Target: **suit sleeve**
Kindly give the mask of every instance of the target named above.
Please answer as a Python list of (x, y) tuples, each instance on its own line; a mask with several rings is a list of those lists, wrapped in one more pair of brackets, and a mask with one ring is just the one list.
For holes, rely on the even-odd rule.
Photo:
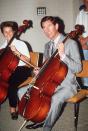
[(70, 40), (66, 47), (67, 49), (66, 55), (64, 59), (63, 60), (65, 64), (66, 62), (66, 64), (70, 70), (74, 73), (80, 72), (82, 69), (82, 67), (80, 55), (78, 46), (76, 42), (72, 40)]

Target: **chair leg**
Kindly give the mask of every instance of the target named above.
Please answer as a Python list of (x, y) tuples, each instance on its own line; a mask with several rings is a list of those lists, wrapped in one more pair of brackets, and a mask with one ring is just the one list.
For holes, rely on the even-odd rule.
[(0, 112), (1, 110), (1, 104), (0, 106)]
[(77, 131), (78, 119), (79, 113), (79, 109), (80, 103), (75, 103), (74, 106), (74, 125), (75, 129), (73, 130)]

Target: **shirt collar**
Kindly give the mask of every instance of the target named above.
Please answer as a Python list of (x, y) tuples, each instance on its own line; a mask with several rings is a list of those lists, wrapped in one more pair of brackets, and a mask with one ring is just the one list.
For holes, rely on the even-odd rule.
[(55, 48), (58, 43), (61, 36), (61, 34), (59, 34), (53, 42), (54, 42), (55, 46)]

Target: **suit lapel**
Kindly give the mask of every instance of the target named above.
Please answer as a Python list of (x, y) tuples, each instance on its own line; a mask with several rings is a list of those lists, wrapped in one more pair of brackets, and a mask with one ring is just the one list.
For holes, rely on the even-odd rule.
[(65, 36), (61, 34), (60, 38), (58, 42), (59, 43), (63, 42), (63, 41), (65, 37)]
[[(51, 57), (51, 42), (50, 40), (47, 44), (46, 49), (46, 56), (47, 58)], [(61, 34), (60, 38), (58, 42), (59, 43), (61, 43), (64, 39), (65, 38), (64, 35)]]

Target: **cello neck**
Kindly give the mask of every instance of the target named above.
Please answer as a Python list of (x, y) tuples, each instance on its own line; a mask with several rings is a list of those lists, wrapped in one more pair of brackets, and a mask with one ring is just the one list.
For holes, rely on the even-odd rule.
[(58, 52), (58, 49), (56, 49), (56, 50), (53, 54), (44, 64), (41, 68), (37, 76), (36, 75), (36, 79), (39, 77), (46, 68), (51, 61)]

